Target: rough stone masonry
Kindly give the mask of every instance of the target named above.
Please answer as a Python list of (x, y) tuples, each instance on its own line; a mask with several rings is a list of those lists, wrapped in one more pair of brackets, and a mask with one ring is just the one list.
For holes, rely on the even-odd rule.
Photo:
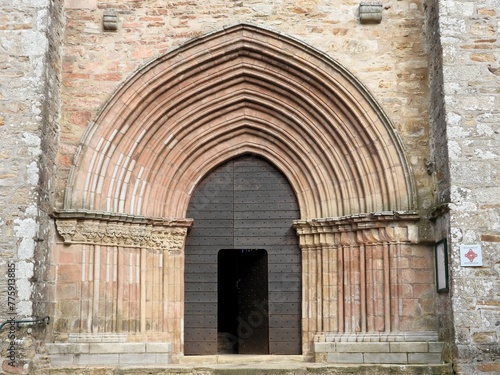
[[(47, 297), (45, 274), (49, 264), (49, 227), (48, 214), (51, 209), (50, 192), (53, 187), (52, 177), (55, 173), (54, 156), (58, 141), (59, 95), (60, 45), (59, 36), (62, 32), (58, 19), (62, 14), (60, 4), (38, 1), (1, 1), (0, 6), (1, 21), (0, 32), (1, 89), (0, 98), (0, 130), (2, 139), (0, 153), (0, 194), (1, 206), (0, 215), (1, 271), (3, 276), (0, 280), (1, 305), (0, 309), (3, 320), (8, 319), (24, 320), (45, 314)], [(35, 352), (38, 329), (21, 328), (17, 333), (15, 357), (20, 367), (29, 370)], [(15, 300), (8, 300), (7, 273), (9, 263), (15, 265)], [(2, 355), (4, 360), (7, 347), (2, 345)], [(5, 329), (1, 336), (6, 339)]]
[[(498, 160), (499, 128), (497, 119), (499, 110), (498, 33), (498, 2), (492, 1), (459, 2), (453, 1), (439, 2), (439, 28), (434, 31), (439, 34), (442, 51), (442, 86), (438, 88), (443, 94), (441, 118), (436, 120), (436, 127), (446, 126), (446, 134), (437, 129), (446, 147), (435, 151), (436, 159), (447, 160), (447, 165), (435, 172), (441, 179), (439, 193), (441, 202), (449, 202), (449, 222), (443, 222), (441, 235), (447, 234), (450, 241), (451, 259), (450, 267), (451, 291), (448, 302), (440, 296), (448, 327), (452, 327), (456, 368), (459, 373), (494, 373), (500, 371), (499, 334), (500, 321), (498, 288), (499, 272), (499, 208), (498, 197), (499, 187)], [(461, 267), (458, 254), (459, 246), (465, 244), (481, 244), (485, 261), (480, 268)]]

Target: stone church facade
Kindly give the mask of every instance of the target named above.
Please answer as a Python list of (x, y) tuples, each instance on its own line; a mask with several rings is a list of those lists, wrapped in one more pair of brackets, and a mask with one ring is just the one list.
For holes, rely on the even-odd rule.
[[(0, 281), (2, 322), (24, 321), (3, 325), (2, 371), (43, 373), (60, 367), (149, 365), (159, 367), (180, 362), (190, 355), (218, 356), (223, 336), (230, 354), (298, 355), (310, 362), (336, 364), (444, 365), (458, 374), (490, 374), (500, 372), (500, 268), (499, 107), (500, 43), (497, 39), (500, 7), (498, 1), (390, 0), (378, 3), (321, 0), (219, 1), (0, 0), (0, 135), (0, 268), (5, 276)], [(224, 327), (225, 319), (238, 321), (238, 325)], [(248, 303), (249, 309), (228, 313)], [(229, 293), (225, 284), (237, 285)]]

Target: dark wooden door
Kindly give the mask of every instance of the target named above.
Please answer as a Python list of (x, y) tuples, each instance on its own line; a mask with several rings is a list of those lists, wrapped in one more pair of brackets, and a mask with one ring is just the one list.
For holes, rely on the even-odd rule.
[[(287, 180), (273, 165), (258, 157), (247, 155), (230, 161), (218, 167), (204, 178), (194, 192), (186, 216), (194, 219), (194, 225), (187, 237), (185, 256), (185, 319), (184, 323), (185, 355), (214, 354), (220, 352), (220, 338), (226, 329), (235, 329), (230, 322), (221, 321), (217, 318), (221, 311), (218, 298), (218, 256), (219, 250), (263, 249), (267, 255), (267, 301), (268, 305), (267, 354), (301, 354), (301, 260), (297, 237), (292, 227), (293, 220), (300, 217), (295, 195)], [(232, 298), (241, 298), (241, 287), (250, 295), (257, 292), (241, 280), (240, 291)], [(246, 349), (243, 344), (236, 353), (261, 353), (250, 344)], [(238, 317), (244, 321), (248, 315), (257, 320), (256, 313), (240, 311)], [(224, 339), (242, 342), (243, 333), (237, 334), (235, 338), (230, 335)], [(249, 274), (263, 272), (249, 269)], [(259, 339), (266, 339), (263, 332)], [(232, 272), (229, 267), (224, 272)]]

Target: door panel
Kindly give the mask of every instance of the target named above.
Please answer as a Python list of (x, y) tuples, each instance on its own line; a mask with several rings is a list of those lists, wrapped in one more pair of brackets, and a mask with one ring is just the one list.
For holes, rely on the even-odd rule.
[[(293, 220), (300, 217), (295, 195), (285, 177), (272, 165), (263, 159), (249, 154), (230, 161), (213, 170), (200, 183), (195, 189), (186, 216), (195, 220), (186, 242), (185, 273), (185, 354), (217, 354), (218, 327), (212, 323), (218, 319), (207, 320), (191, 317), (191, 315), (212, 314), (216, 317), (218, 313), (217, 303), (217, 252), (222, 249), (266, 249), (268, 256), (267, 284), (269, 321), (268, 354), (300, 354), (301, 271), (301, 260), (297, 237), (292, 227)], [(200, 334), (206, 335), (202, 340), (197, 340)], [(230, 344), (234, 343), (235, 339), (230, 337)], [(288, 337), (282, 332), (289, 332)]]

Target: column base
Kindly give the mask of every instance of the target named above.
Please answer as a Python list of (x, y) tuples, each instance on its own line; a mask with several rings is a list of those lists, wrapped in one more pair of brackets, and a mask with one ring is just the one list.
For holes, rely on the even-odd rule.
[(172, 355), (172, 345), (168, 342), (127, 342), (127, 335), (120, 334), (116, 335), (110, 334), (101, 335), (89, 334), (83, 335), (71, 335), (69, 342), (61, 343), (47, 343), (46, 346), (50, 361), (51, 367), (70, 366), (116, 366), (145, 365), (147, 366), (154, 365), (158, 366), (170, 364)]
[(394, 333), (369, 333), (349, 334), (327, 333), (316, 335), (314, 343), (314, 354), (315, 362), (323, 363), (376, 364), (438, 364), (443, 362), (443, 354), (444, 343), (438, 341), (438, 336), (436, 332), (396, 332)]

